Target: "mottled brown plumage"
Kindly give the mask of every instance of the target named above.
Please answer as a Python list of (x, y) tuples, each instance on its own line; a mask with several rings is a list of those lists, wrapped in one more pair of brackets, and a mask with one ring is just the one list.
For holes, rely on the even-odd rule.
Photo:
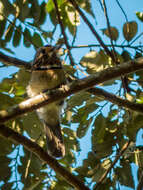
[[(50, 90), (58, 88), (67, 82), (66, 81), (64, 71), (62, 68), (61, 61), (57, 53), (58, 53), (56, 47), (49, 46), (45, 46), (38, 49), (33, 62), (32, 67), (31, 79), (30, 80), (27, 89), (28, 96), (31, 97), (35, 96), (45, 91), (49, 91), (50, 93)], [(47, 140), (48, 153), (54, 157), (63, 157), (65, 154), (65, 148), (62, 136), (60, 124), (60, 116), (64, 101), (58, 101), (53, 103), (52, 103), (41, 108), (37, 109), (37, 113), (43, 125), (44, 123)]]

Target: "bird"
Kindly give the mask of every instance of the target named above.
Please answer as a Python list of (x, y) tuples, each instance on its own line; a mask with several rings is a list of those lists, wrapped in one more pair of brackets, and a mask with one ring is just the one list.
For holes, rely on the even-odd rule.
[[(39, 48), (36, 53), (34, 59), (32, 63), (31, 75), (27, 88), (27, 93), (29, 97), (33, 97), (41, 93), (46, 92), (53, 92), (51, 91), (58, 88), (62, 88), (62, 86), (66, 84), (66, 79), (64, 70), (62, 66), (62, 61), (60, 58), (59, 51), (59, 47), (57, 46), (46, 45)], [(36, 110), (38, 116), (40, 120), (44, 126), (45, 133), (46, 133), (47, 148), (48, 154), (55, 158), (65, 157), (65, 147), (63, 139), (62, 134), (60, 123), (61, 118), (62, 110), (63, 109), (65, 100), (60, 100), (44, 106)]]

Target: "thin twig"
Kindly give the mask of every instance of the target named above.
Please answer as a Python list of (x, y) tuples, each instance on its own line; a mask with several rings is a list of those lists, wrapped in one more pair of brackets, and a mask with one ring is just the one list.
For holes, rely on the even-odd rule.
[(104, 10), (101, 0), (98, 0), (99, 3), (103, 12), (104, 12)]
[(86, 24), (87, 24), (91, 31), (94, 35), (100, 44), (103, 48), (107, 54), (108, 56), (112, 57), (112, 55), (110, 51), (106, 46), (97, 32), (94, 28), (93, 26), (87, 18), (83, 12), (79, 7), (76, 1), (74, 0), (68, 0), (78, 12)]
[(60, 12), (58, 6), (57, 0), (53, 0), (53, 4), (54, 2), (56, 12), (58, 19), (59, 25), (60, 23), (61, 31), (62, 33), (64, 38), (65, 44), (67, 48), (69, 57), (71, 64), (72, 65), (74, 66), (74, 61), (71, 53), (70, 50), (71, 49), (69, 44), (68, 41), (67, 35), (66, 35), (63, 23), (61, 17)]
[(112, 57), (111, 57), (114, 63), (117, 64), (117, 58), (116, 54), (115, 49), (112, 38), (112, 33), (110, 25), (109, 17), (108, 16), (107, 9), (106, 5), (105, 0), (102, 0), (104, 9), (104, 13), (106, 18), (107, 25), (109, 33), (110, 39), (111, 44), (113, 52), (112, 50), (111, 54), (112, 52)]
[[(139, 51), (143, 51), (140, 49), (137, 48), (143, 48), (143, 44), (141, 47), (140, 45), (138, 46), (122, 45), (120, 45), (114, 44), (114, 47), (120, 48), (124, 49), (122, 48), (127, 48), (134, 49)], [(71, 46), (72, 50), (74, 48), (88, 48), (95, 47), (99, 47), (102, 45), (98, 44), (89, 44), (87, 45), (83, 45)], [(112, 45), (110, 44), (106, 44), (107, 47), (112, 47)]]
[[(137, 36), (130, 44), (131, 45), (138, 39), (143, 35), (143, 32)], [(140, 47), (141, 47), (141, 46), (140, 45)]]
[[(105, 0), (102, 0), (103, 4), (104, 10), (105, 15), (108, 29), (110, 37), (110, 41), (112, 46), (112, 50), (114, 50), (110, 53), (112, 53), (112, 57), (111, 57), (114, 63), (114, 64), (118, 65), (119, 63), (118, 58), (117, 60), (117, 55), (115, 49), (112, 39), (112, 33), (110, 25), (109, 17), (108, 16), (107, 9), (106, 5)], [(122, 84), (123, 82), (123, 87), (125, 92), (128, 91), (126, 92), (130, 92), (130, 90), (128, 86), (128, 80), (126, 76), (121, 76)]]
[(126, 150), (130, 144), (130, 141), (128, 141), (128, 142), (124, 144), (124, 145), (119, 153), (118, 152), (114, 161), (113, 161), (111, 165), (101, 177), (94, 187), (94, 190), (97, 190), (100, 185), (101, 184), (102, 184), (105, 179), (110, 172), (113, 168), (117, 162)]
[(126, 14), (124, 10), (118, 0), (116, 0), (117, 3), (124, 15), (126, 20), (127, 23), (128, 21), (128, 19)]

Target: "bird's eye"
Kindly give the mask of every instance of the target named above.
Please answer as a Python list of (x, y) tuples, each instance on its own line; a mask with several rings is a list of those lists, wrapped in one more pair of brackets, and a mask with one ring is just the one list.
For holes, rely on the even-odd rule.
[(46, 50), (44, 49), (41, 50), (42, 54), (46, 54)]

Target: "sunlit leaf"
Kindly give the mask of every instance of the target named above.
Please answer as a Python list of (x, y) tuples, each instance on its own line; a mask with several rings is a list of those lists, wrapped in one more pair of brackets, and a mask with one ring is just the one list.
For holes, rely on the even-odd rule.
[(93, 9), (92, 11), (91, 0), (80, 0), (78, 1), (80, 6), (80, 7), (86, 11), (88, 13), (94, 17), (95, 17), (94, 14)]
[(110, 31), (107, 27), (107, 29), (102, 29), (103, 34), (104, 34), (111, 39), (115, 41), (117, 40), (119, 36), (119, 32), (118, 32), (117, 28), (113, 27), (110, 27)]
[(101, 50), (99, 53), (95, 51), (91, 51), (84, 56), (80, 61), (80, 64), (85, 67), (88, 73), (91, 74), (95, 73), (102, 70), (107, 67), (108, 67), (107, 62), (108, 64), (108, 60), (107, 55), (105, 55), (104, 51)]
[(135, 36), (138, 30), (138, 26), (136, 22), (134, 21), (130, 21), (132, 22), (128, 22), (124, 24), (123, 29), (123, 33), (124, 37), (128, 42), (132, 40)]
[[(47, 12), (49, 13), (55, 8), (54, 4), (52, 0), (48, 0), (46, 7)], [(63, 0), (58, 0), (57, 3), (58, 1), (58, 6), (62, 5), (65, 1)]]
[(68, 7), (67, 5), (65, 10), (67, 11), (67, 15), (69, 19), (69, 21), (70, 21), (72, 25), (77, 26), (80, 24), (80, 20), (79, 13), (76, 11), (75, 10), (73, 6), (69, 4), (68, 3)]
[(139, 20), (143, 22), (143, 12), (136, 12), (136, 16), (137, 16)]

